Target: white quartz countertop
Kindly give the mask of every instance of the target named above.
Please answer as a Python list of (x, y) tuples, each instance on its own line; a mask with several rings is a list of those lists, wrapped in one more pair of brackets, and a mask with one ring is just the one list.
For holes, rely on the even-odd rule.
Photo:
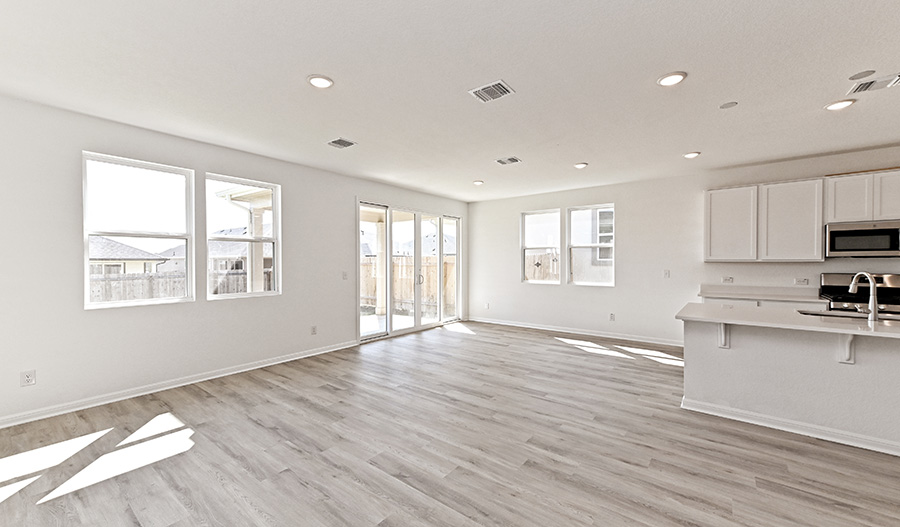
[(864, 318), (847, 318), (804, 315), (791, 308), (781, 307), (733, 305), (735, 306), (707, 303), (687, 303), (675, 317), (683, 321), (717, 323), (808, 331), (891, 338), (900, 338), (900, 321), (879, 321), (871, 324)]
[(810, 286), (792, 287), (752, 286), (712, 284), (701, 284), (698, 296), (706, 298), (759, 300), (766, 301), (805, 302), (828, 303), (819, 297), (819, 288)]

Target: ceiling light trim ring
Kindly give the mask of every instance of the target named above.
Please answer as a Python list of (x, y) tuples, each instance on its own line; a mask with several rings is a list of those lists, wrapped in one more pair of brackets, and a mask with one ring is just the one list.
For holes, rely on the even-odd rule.
[(683, 71), (676, 71), (665, 74), (657, 79), (657, 84), (664, 87), (669, 87), (677, 85), (685, 80), (688, 74)]
[(834, 102), (833, 102), (825, 106), (824, 109), (831, 111), (838, 111), (847, 108), (858, 101), (855, 99), (846, 99)]
[(310, 85), (319, 89), (326, 89), (332, 86), (335, 82), (330, 78), (320, 74), (314, 74), (307, 77), (307, 80)]

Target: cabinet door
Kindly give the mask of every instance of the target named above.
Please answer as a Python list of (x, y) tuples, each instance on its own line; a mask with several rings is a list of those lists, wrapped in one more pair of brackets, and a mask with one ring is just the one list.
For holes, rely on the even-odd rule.
[(900, 170), (874, 174), (874, 220), (893, 220), (900, 219)]
[(705, 221), (705, 261), (739, 261), (756, 260), (757, 254), (757, 186), (712, 190), (706, 192)]
[(866, 221), (873, 219), (873, 178), (871, 174), (850, 176), (832, 177), (825, 178), (825, 218), (826, 223), (839, 222)]
[(820, 179), (773, 184), (759, 185), (759, 259), (764, 260), (795, 261), (820, 261), (824, 260), (823, 247), (823, 181)]

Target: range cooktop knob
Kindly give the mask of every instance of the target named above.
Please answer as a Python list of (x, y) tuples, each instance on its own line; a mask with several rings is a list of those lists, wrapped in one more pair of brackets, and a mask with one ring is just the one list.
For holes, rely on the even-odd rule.
[(847, 303), (843, 303), (841, 307), (848, 308), (851, 306)]

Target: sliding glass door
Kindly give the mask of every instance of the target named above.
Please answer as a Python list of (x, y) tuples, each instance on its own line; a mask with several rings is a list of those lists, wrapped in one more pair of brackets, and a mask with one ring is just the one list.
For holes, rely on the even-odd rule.
[(422, 215), (420, 222), (420, 259), (419, 274), (420, 326), (435, 324), (440, 321), (441, 275), (439, 262), (440, 248), (440, 234), (441, 230), (440, 217), (436, 216)]
[(371, 338), (386, 335), (388, 331), (387, 310), (388, 287), (387, 276), (387, 207), (362, 203), (359, 208), (359, 246), (360, 322), (359, 330), (361, 338)]
[(390, 208), (385, 206), (361, 203), (359, 210), (360, 234), (360, 338), (365, 339), (430, 327), (458, 318), (458, 291), (457, 240), (459, 232), (459, 220), (455, 218)]
[(443, 244), (442, 253), (442, 285), (441, 289), (442, 295), (442, 321), (451, 321), (459, 318), (457, 305), (458, 301), (457, 279), (458, 275), (457, 256), (457, 247), (459, 220), (451, 217), (442, 217)]
[(416, 228), (415, 213), (395, 210), (391, 210), (392, 255), (391, 268), (392, 275), (391, 331), (397, 331), (417, 326), (416, 299), (418, 276), (416, 261)]

